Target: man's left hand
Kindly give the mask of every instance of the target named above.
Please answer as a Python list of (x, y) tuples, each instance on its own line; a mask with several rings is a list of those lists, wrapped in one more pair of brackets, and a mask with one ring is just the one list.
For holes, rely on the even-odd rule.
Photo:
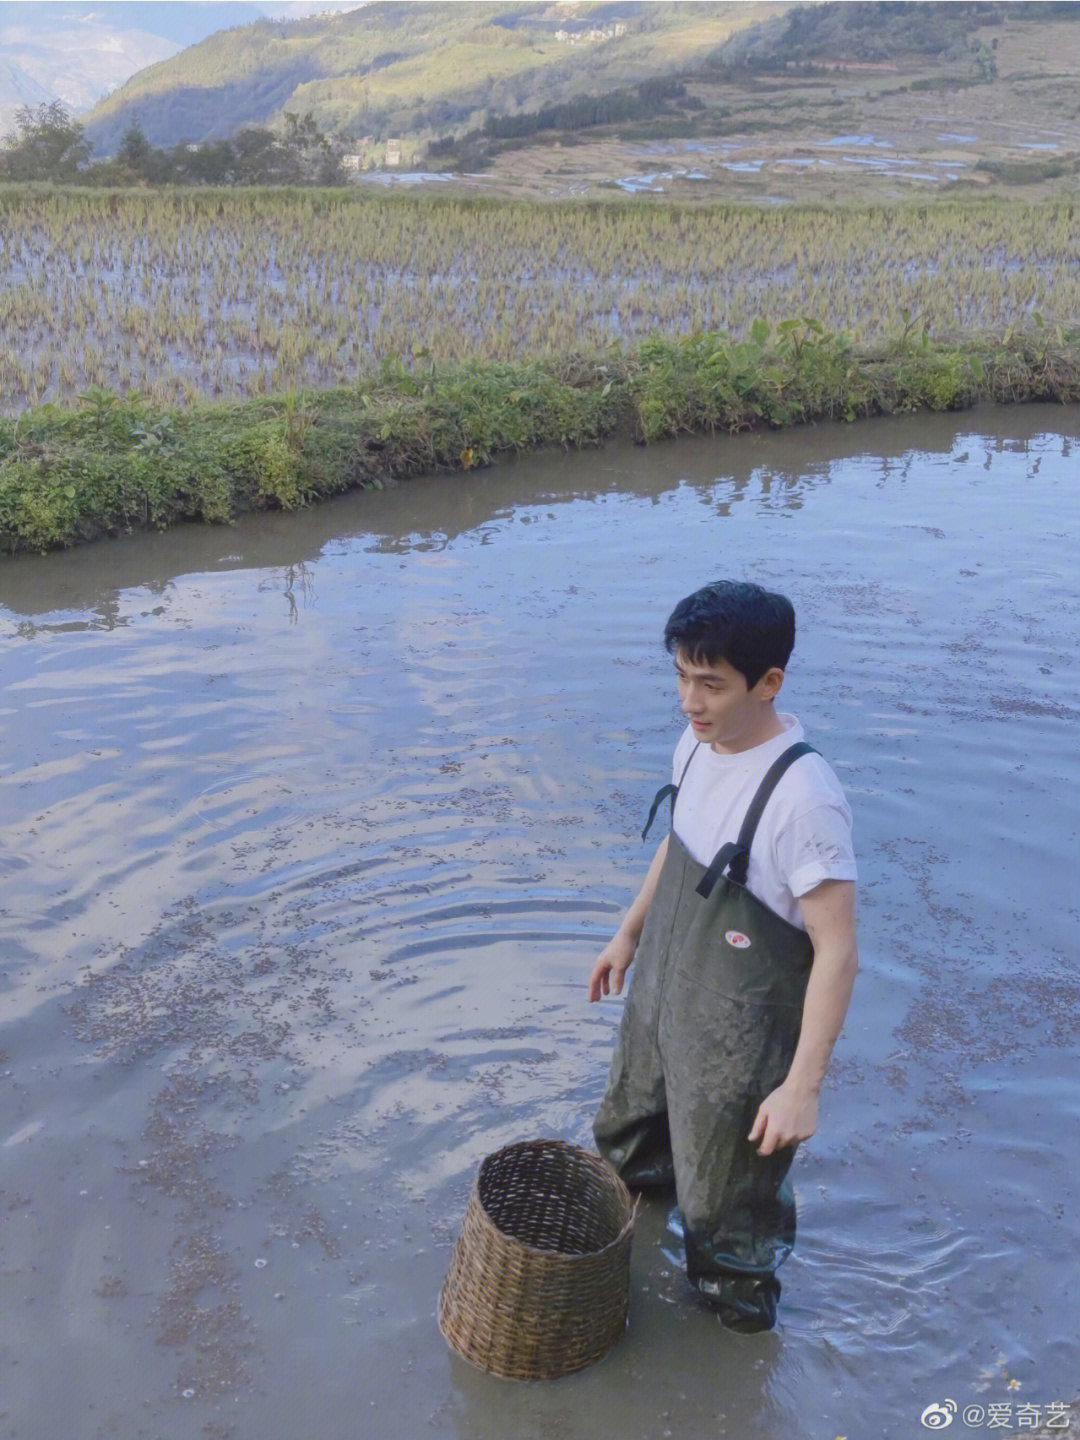
[(747, 1138), (752, 1143), (756, 1143), (759, 1155), (768, 1155), (781, 1148), (808, 1138), (815, 1132), (817, 1125), (818, 1101), (815, 1093), (797, 1089), (786, 1082), (775, 1089), (761, 1102)]

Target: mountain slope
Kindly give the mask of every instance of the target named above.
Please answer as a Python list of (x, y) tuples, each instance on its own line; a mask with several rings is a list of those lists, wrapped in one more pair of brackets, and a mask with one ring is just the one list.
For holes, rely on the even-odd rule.
[(582, 0), (578, 3), (406, 3), (402, 0), (383, 0), (351, 11), (288, 22), (261, 21), (218, 34), (135, 76), (86, 116), (87, 135), (99, 155), (113, 152), (126, 128), (137, 121), (155, 146), (223, 138), (245, 124), (274, 125), (286, 110), (313, 113), (321, 128), (348, 135), (432, 137), (482, 123), (488, 114), (515, 114), (586, 94), (596, 94), (692, 66), (741, 31), (792, 8), (786, 3), (637, 3), (633, 0)]

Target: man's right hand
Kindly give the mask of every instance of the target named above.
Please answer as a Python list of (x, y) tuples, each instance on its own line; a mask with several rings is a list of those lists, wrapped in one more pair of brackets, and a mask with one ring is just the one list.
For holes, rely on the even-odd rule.
[(636, 942), (620, 931), (613, 938), (601, 953), (595, 964), (589, 977), (587, 998), (591, 1002), (600, 1000), (604, 995), (621, 993), (624, 976), (632, 961), (636, 950)]

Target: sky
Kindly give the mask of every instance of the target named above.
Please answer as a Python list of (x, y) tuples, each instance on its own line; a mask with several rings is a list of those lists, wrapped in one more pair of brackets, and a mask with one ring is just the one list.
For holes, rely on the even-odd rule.
[(135, 31), (169, 40), (177, 49), (192, 45), (218, 30), (247, 23), (262, 16), (273, 18), (297, 18), (330, 10), (357, 8), (358, 0), (104, 0), (100, 3), (84, 3), (80, 0), (4, 0), (0, 5), (0, 33), (12, 26), (43, 39), (58, 28), (77, 29), (95, 26), (118, 32)]

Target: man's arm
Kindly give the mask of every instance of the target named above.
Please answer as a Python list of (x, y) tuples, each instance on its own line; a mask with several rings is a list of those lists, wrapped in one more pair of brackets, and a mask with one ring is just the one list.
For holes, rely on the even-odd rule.
[(620, 924), (615, 935), (598, 957), (589, 978), (587, 997), (590, 1002), (599, 1000), (602, 995), (621, 993), (625, 973), (633, 959), (656, 888), (659, 876), (667, 851), (668, 837), (664, 838), (654, 857), (638, 894)]
[(799, 899), (801, 913), (815, 953), (805, 995), (800, 1036), (787, 1078), (762, 1101), (748, 1136), (762, 1156), (811, 1136), (817, 1127), (818, 1096), (829, 1060), (847, 1011), (858, 966), (855, 926), (855, 885), (853, 881), (826, 880)]

